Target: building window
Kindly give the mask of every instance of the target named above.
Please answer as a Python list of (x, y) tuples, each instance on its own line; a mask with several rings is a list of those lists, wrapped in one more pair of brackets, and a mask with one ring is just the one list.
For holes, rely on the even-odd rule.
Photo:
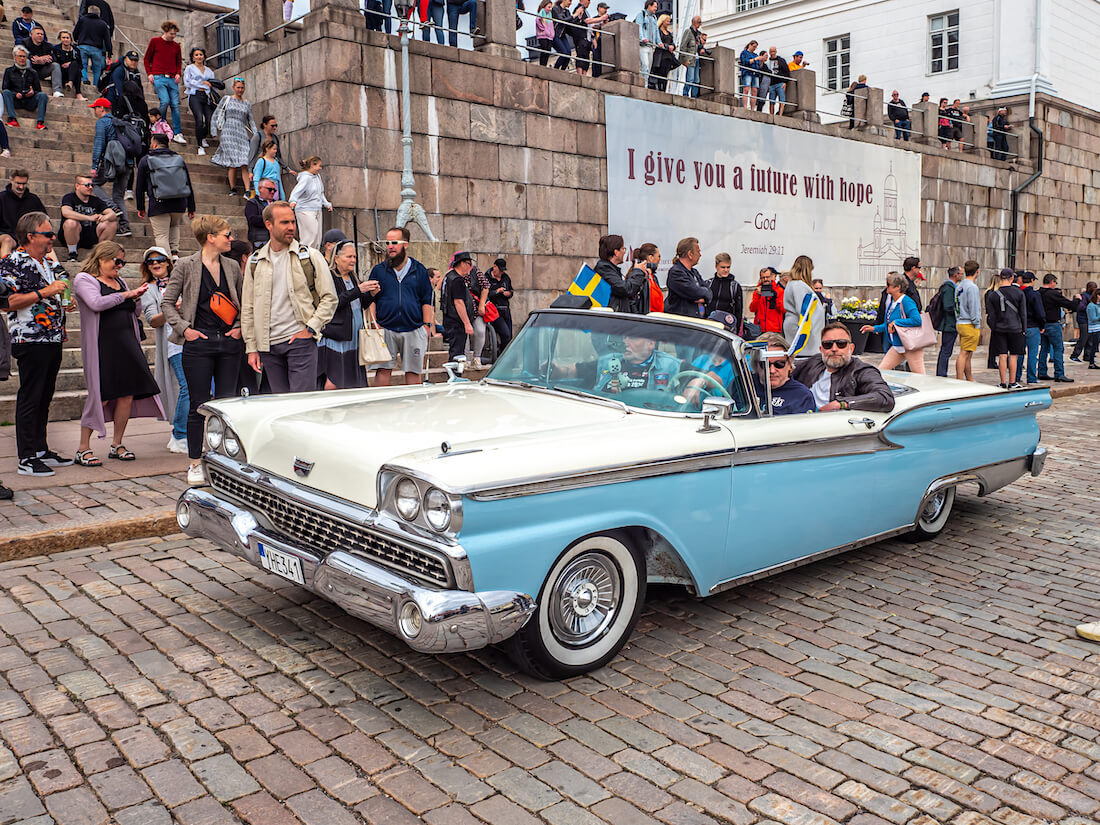
[(959, 11), (955, 11), (929, 18), (930, 32), (930, 73), (934, 74), (957, 70), (959, 66)]
[(769, 0), (737, 0), (736, 7), (736, 12), (744, 12), (759, 7), (768, 5)]
[(850, 84), (850, 35), (847, 34), (825, 40), (826, 87), (834, 92), (847, 88)]

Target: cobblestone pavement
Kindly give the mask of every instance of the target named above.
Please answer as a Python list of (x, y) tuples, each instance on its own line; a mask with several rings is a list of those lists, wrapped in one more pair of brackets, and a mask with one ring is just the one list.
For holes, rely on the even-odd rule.
[(932, 543), (886, 542), (700, 601), (668, 588), (654, 592), (633, 641), (611, 665), (585, 678), (545, 684), (517, 675), (497, 650), (443, 658), (420, 655), (297, 588), (196, 541), (176, 536), (64, 553), (0, 565), (0, 822), (144, 825), (242, 823), (493, 825), (592, 823), (784, 823), (1086, 825), (1100, 816), (1100, 646), (1076, 639), (1073, 624), (1095, 616), (1100, 594), (1099, 483), (1093, 461), (1100, 394), (1064, 400), (1042, 418), (1050, 459), (1043, 477), (1025, 479), (985, 500), (963, 494), (945, 535)]

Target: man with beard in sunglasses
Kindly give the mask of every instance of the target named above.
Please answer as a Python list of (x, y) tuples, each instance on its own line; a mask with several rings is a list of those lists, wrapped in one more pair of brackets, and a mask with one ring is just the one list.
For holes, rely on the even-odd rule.
[(822, 333), (820, 349), (821, 359), (807, 358), (797, 365), (792, 377), (811, 389), (819, 412), (850, 410), (889, 412), (894, 408), (894, 397), (887, 383), (877, 368), (853, 356), (853, 343), (848, 329), (844, 323), (837, 321), (826, 325)]

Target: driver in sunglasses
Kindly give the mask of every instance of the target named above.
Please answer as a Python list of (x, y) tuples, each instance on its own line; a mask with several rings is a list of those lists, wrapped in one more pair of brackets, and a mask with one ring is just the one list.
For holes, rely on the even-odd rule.
[(767, 372), (767, 379), (770, 387), (771, 409), (773, 415), (786, 415), (816, 412), (817, 407), (813, 395), (805, 385), (791, 377), (794, 366), (794, 358), (787, 354), (789, 345), (785, 338), (777, 333), (769, 332), (762, 335), (757, 340), (767, 343), (767, 351), (783, 353), (783, 357), (772, 357), (765, 359), (762, 365)]
[(810, 388), (819, 412), (846, 410), (889, 412), (894, 408), (894, 398), (889, 386), (878, 369), (854, 356), (853, 342), (848, 328), (843, 322), (835, 321), (825, 325), (821, 335), (820, 358), (804, 358), (794, 369), (793, 378)]

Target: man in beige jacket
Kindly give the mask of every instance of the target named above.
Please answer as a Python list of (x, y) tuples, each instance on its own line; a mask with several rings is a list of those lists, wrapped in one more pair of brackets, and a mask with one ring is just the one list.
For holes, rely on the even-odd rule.
[(311, 391), (317, 389), (317, 340), (337, 309), (337, 296), (329, 269), (320, 251), (297, 243), (295, 211), (284, 201), (276, 201), (263, 210), (264, 223), (270, 234), (270, 240), (250, 257), (245, 268), (242, 292), (241, 324), (249, 366), (256, 371), (265, 370), (273, 393)]

